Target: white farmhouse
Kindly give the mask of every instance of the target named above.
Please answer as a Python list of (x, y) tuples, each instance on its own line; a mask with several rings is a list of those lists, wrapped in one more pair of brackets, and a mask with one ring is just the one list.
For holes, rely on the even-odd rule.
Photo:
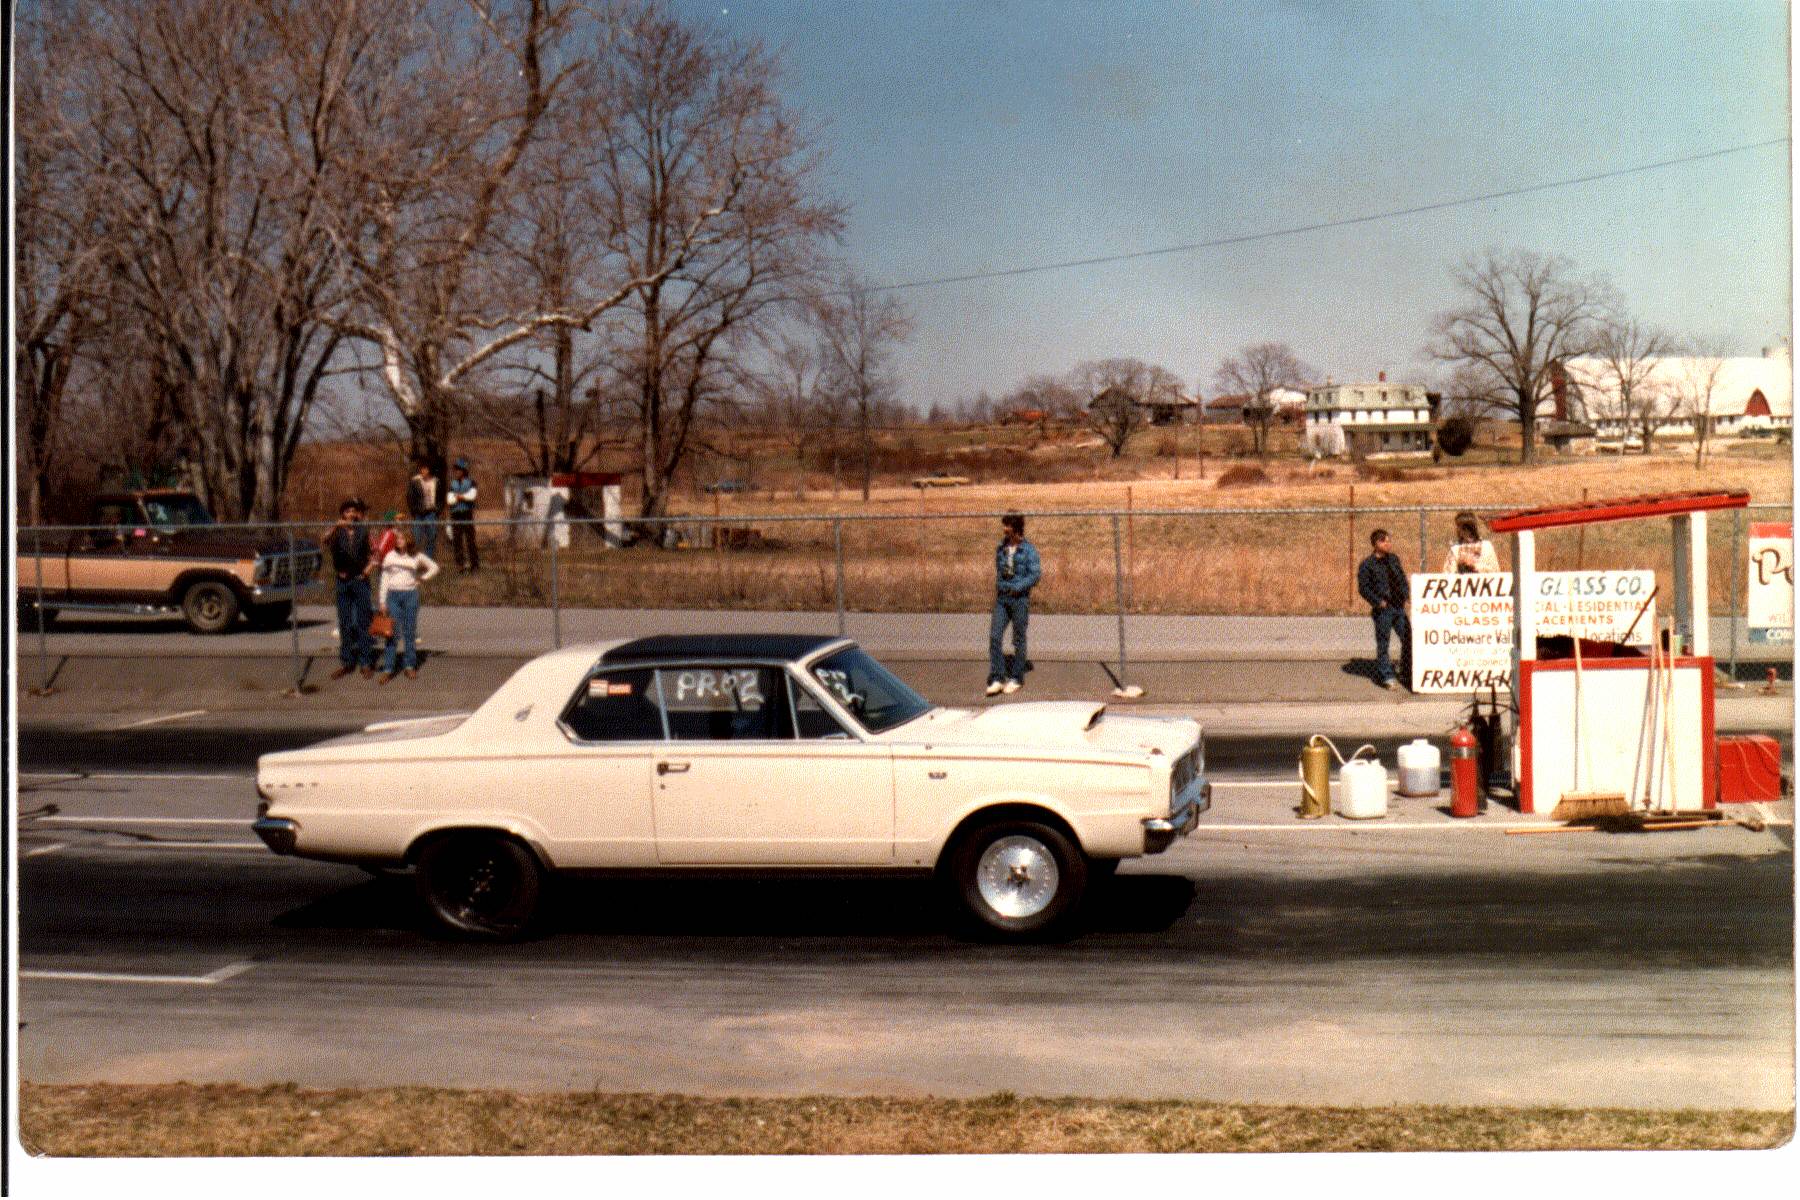
[(1382, 371), (1375, 382), (1339, 384), (1329, 379), (1307, 390), (1302, 445), (1314, 455), (1342, 455), (1354, 449), (1368, 456), (1430, 453), (1434, 428), (1426, 389), (1423, 385), (1392, 383)]
[(1789, 347), (1784, 343), (1765, 348), (1760, 356), (1719, 357), (1663, 356), (1652, 361), (1643, 384), (1636, 388), (1629, 413), (1619, 398), (1617, 383), (1604, 360), (1596, 357), (1573, 358), (1565, 364), (1563, 379), (1552, 379), (1553, 398), (1544, 402), (1548, 407), (1566, 399), (1578, 403), (1588, 420), (1603, 437), (1630, 438), (1641, 434), (1643, 415), (1656, 418), (1655, 435), (1692, 435), (1697, 417), (1709, 416), (1714, 434), (1732, 435), (1792, 428), (1793, 372)]

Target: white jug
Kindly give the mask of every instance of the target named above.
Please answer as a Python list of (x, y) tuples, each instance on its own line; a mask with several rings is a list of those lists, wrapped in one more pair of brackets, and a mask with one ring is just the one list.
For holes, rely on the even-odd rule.
[(1399, 794), (1409, 797), (1436, 797), (1440, 790), (1440, 751), (1426, 738), (1419, 738), (1398, 748)]
[(1351, 759), (1341, 766), (1338, 779), (1339, 815), (1354, 819), (1368, 819), (1385, 817), (1387, 810), (1387, 793), (1388, 777), (1386, 769), (1377, 761), (1365, 759)]

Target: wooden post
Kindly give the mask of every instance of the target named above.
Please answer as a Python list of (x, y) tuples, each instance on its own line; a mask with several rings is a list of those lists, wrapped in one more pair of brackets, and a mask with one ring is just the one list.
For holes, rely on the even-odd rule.
[[(1578, 525), (1578, 541), (1576, 570), (1585, 570), (1585, 536), (1587, 524)], [(1582, 502), (1585, 506), (1589, 499), (1589, 488), (1584, 487), (1582, 491)]]
[(1354, 508), (1355, 510), (1355, 493), (1354, 484), (1349, 484), (1349, 511), (1347, 515), (1348, 535), (1348, 561), (1349, 601), (1350, 607), (1354, 612), (1357, 597), (1356, 582), (1356, 573), (1357, 565)]

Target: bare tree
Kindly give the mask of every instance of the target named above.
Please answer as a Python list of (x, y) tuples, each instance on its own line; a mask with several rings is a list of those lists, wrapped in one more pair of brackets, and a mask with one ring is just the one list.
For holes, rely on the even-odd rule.
[(893, 296), (875, 291), (853, 274), (845, 274), (841, 291), (825, 300), (821, 325), (837, 385), (856, 415), (863, 501), (869, 501), (872, 487), (871, 427), (877, 411), (894, 398), (897, 382), (890, 367), (893, 349), (911, 333), (911, 323), (902, 305)]
[(1714, 408), (1717, 392), (1727, 360), (1727, 352), (1722, 340), (1696, 337), (1686, 348), (1686, 354), (1673, 381), (1676, 414), (1692, 422), (1695, 444), (1695, 469), (1700, 469), (1705, 463), (1716, 416)]
[(1549, 397), (1553, 370), (1570, 358), (1590, 352), (1605, 316), (1616, 307), (1614, 293), (1604, 281), (1578, 276), (1570, 260), (1519, 249), (1506, 253), (1490, 250), (1465, 260), (1452, 274), (1464, 296), (1462, 306), (1440, 313), (1435, 322), (1435, 337), (1427, 352), (1437, 360), (1468, 370), (1477, 394), (1494, 402), (1520, 422), (1522, 463), (1535, 462), (1535, 434), (1540, 405)]
[(1666, 332), (1640, 324), (1635, 318), (1616, 316), (1602, 323), (1593, 353), (1601, 364), (1601, 375), (1608, 391), (1603, 415), (1639, 430), (1642, 453), (1651, 454), (1655, 433), (1670, 414), (1672, 400), (1667, 382), (1657, 372), (1662, 359), (1670, 353), (1674, 341)]
[(386, 73), (374, 60), (385, 17), (383, 0), (333, 7), (221, 0), (98, 0), (57, 13), (57, 54), (32, 63), (33, 70), (58, 77), (60, 127), (36, 125), (33, 135), (78, 148), (93, 200), (74, 235), (105, 260), (110, 322), (137, 326), (139, 357), (111, 368), (149, 374), (187, 441), (194, 482), (223, 517), (273, 516), (308, 412), (335, 356), (337, 341), (324, 316), (337, 299), (337, 256), (321, 220), (344, 181), (336, 144), (363, 89)]
[(1296, 389), (1304, 385), (1314, 373), (1310, 367), (1300, 361), (1286, 343), (1263, 342), (1247, 346), (1223, 363), (1215, 374), (1215, 386), (1223, 391), (1244, 394), (1246, 398), (1243, 408), (1244, 420), (1252, 431), (1254, 448), (1259, 457), (1266, 459), (1269, 429), (1276, 415), (1273, 393), (1281, 389)]
[(599, 93), (609, 98), (608, 125), (595, 133), (603, 150), (593, 199), (612, 230), (610, 244), (628, 280), (626, 297), (611, 319), (612, 368), (636, 405), (642, 514), (655, 517), (665, 512), (667, 491), (707, 410), (731, 393), (722, 365), (788, 306), (791, 296), (810, 292), (821, 277), (821, 242), (840, 230), (841, 210), (813, 193), (820, 162), (811, 138), (776, 93), (777, 63), (759, 47), (686, 26), (648, 3), (623, 20), (616, 44), (597, 62)]
[(1071, 379), (1076, 390), (1088, 398), (1077, 410), (1079, 417), (1104, 440), (1114, 458), (1120, 457), (1131, 436), (1148, 423), (1152, 406), (1158, 402), (1175, 402), (1181, 399), (1180, 379), (1166, 369), (1132, 358), (1112, 358), (1084, 363), (1073, 369)]
[(768, 365), (759, 378), (758, 390), (767, 424), (795, 455), (797, 467), (795, 499), (805, 500), (807, 453), (836, 426), (838, 393), (833, 390), (829, 348), (820, 342), (789, 334), (780, 339), (770, 353)]
[[(95, 223), (96, 194), (77, 133), (62, 117), (66, 91), (74, 90), (73, 104), (80, 105), (79, 89), (63, 72), (38, 69), (20, 73), (15, 101), (14, 169), (16, 178), (14, 307), (17, 450), (27, 519), (39, 523), (71, 431), (63, 401), (83, 346), (97, 329), (93, 315), (95, 289), (101, 286), (110, 246), (89, 234)], [(25, 62), (66, 62), (72, 53), (60, 6), (48, 5), (20, 14), (18, 47)]]

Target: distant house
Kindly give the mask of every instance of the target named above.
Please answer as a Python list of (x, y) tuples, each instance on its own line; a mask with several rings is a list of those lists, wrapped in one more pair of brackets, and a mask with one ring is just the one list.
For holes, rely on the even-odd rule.
[[(1252, 399), (1250, 392), (1214, 397), (1203, 405), (1203, 419), (1206, 423), (1233, 424), (1244, 424), (1244, 408)], [(1294, 423), (1303, 417), (1306, 399), (1305, 393), (1288, 388), (1276, 388), (1269, 393), (1274, 406), (1274, 419), (1283, 423)]]
[(1424, 386), (1390, 382), (1382, 371), (1374, 382), (1340, 384), (1330, 379), (1306, 391), (1302, 445), (1310, 453), (1318, 455), (1341, 455), (1354, 452), (1370, 456), (1428, 454), (1432, 447), (1433, 425), (1430, 403)]
[(1147, 412), (1153, 425), (1168, 425), (1187, 418), (1189, 414), (1199, 410), (1199, 402), (1194, 398), (1176, 395), (1159, 397), (1151, 401), (1139, 401), (1123, 388), (1112, 386), (1098, 393), (1089, 404), (1089, 409), (1098, 412), (1105, 412), (1123, 405), (1142, 409)]
[[(1687, 410), (1684, 394), (1693, 390), (1695, 381), (1717, 368), (1706, 411), (1715, 434), (1735, 435), (1792, 428), (1793, 375), (1790, 350), (1784, 343), (1765, 348), (1761, 355), (1711, 359), (1686, 356), (1663, 356), (1652, 361), (1641, 389), (1647, 389), (1659, 419), (1653, 434), (1693, 434), (1697, 414)], [(1604, 438), (1626, 437), (1641, 434), (1641, 423), (1633, 413), (1624, 412), (1615, 379), (1602, 358), (1587, 357), (1570, 359), (1552, 379), (1552, 395), (1541, 404), (1540, 415), (1568, 414), (1587, 421)], [(1640, 390), (1633, 407), (1643, 404), (1645, 391)]]

